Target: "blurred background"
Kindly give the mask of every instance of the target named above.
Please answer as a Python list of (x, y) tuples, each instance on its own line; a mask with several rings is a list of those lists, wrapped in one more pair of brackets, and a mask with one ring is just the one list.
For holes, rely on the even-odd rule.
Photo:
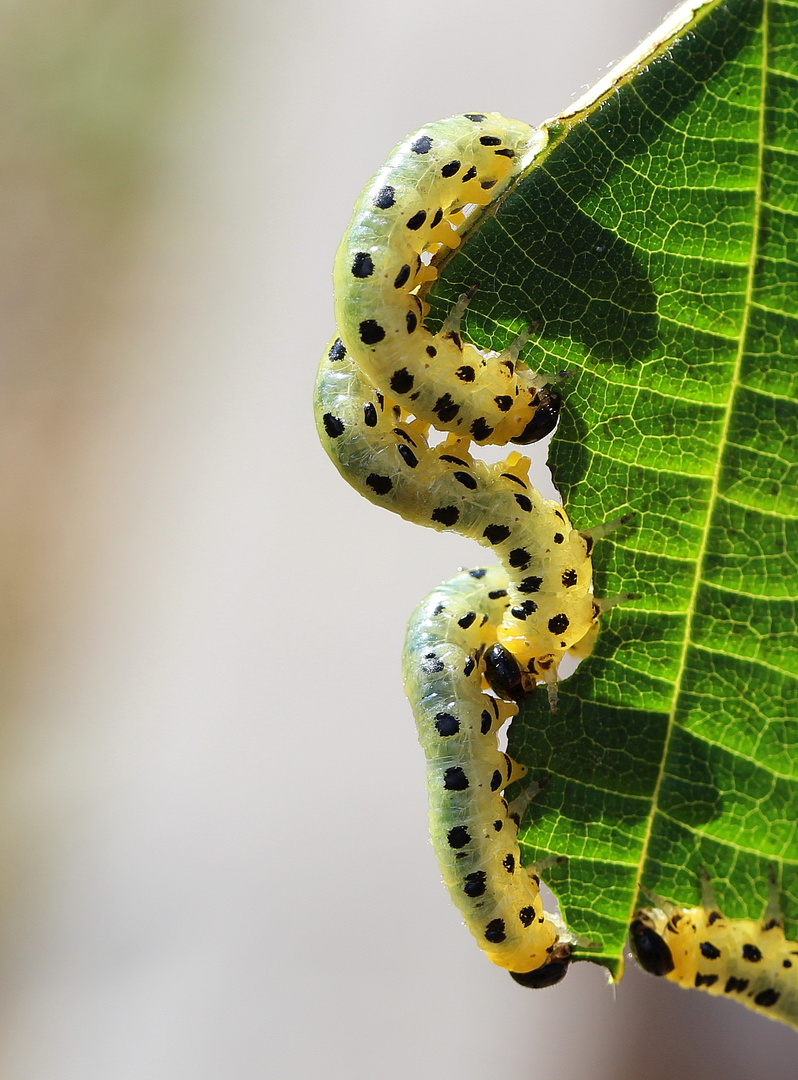
[(423, 761), (400, 682), (400, 652), (407, 616), (436, 583), (480, 557), (467, 541), (417, 529), (367, 504), (340, 480), (315, 440), (310, 397), (317, 360), (332, 330), (331, 270), (334, 251), (359, 189), (406, 132), (455, 111), (494, 110), (535, 123), (562, 108), (659, 23), (668, 0), (505, 0), (492, 16), (475, 0), (257, 2), (250, 0), (8, 0), (0, 10), (0, 455), (3, 709), (0, 744), (0, 1073), (5, 1080), (155, 1080), (276, 1077), (369, 1080), (551, 1076), (614, 1080), (795, 1078), (795, 1034), (730, 1004), (680, 990), (631, 970), (616, 989), (594, 965), (578, 964), (556, 990), (526, 992), (484, 959), (448, 902), (428, 843)]

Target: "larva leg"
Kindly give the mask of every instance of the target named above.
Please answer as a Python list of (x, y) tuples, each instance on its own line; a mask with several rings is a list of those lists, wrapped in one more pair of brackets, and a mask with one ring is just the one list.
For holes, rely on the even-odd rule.
[(537, 875), (521, 866), (517, 835), (517, 819), (501, 795), (504, 787), (517, 775), (512, 763), (497, 747), (498, 717), (516, 708), (482, 691), (480, 659), (493, 641), (503, 614), (507, 577), (500, 567), (460, 574), (434, 591), (414, 614), (408, 628), (403, 665), (406, 691), (414, 710), (420, 740), (427, 758), (431, 835), (445, 883), (475, 938), (494, 963), (516, 973), (530, 975), (528, 985), (548, 985), (564, 976), (571, 950), (553, 917), (543, 912)]

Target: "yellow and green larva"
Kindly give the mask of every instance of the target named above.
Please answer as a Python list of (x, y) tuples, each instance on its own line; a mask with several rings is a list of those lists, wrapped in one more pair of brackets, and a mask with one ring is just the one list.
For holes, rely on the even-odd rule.
[(529, 125), (493, 114), (472, 113), (451, 117), (419, 129), (400, 144), (362, 192), (336, 255), (334, 270), (335, 314), (341, 338), (368, 381), (416, 416), (440, 430), (451, 431), (480, 443), (532, 442), (553, 429), (558, 401), (540, 390), (547, 381), (515, 363), (526, 334), (507, 352), (486, 356), (459, 338), (459, 323), (466, 303), (456, 310), (440, 334), (433, 334), (424, 324), (424, 292), (438, 274), (435, 262), (460, 244), (459, 229), (466, 223), (465, 208), (495, 203), (522, 168), (525, 153), (535, 141), (535, 132)]
[(570, 940), (554, 917), (543, 911), (536, 869), (521, 866), (518, 841), (519, 813), (502, 796), (503, 787), (526, 772), (498, 748), (497, 732), (518, 708), (483, 690), (481, 660), (487, 646), (494, 642), (505, 611), (507, 575), (500, 566), (467, 571), (438, 587), (413, 614), (408, 627), (403, 660), (404, 684), (415, 714), (419, 738), (426, 755), (431, 838), (445, 884), (477, 942), (495, 964), (509, 970), (521, 984), (533, 987), (551, 986), (565, 975), (571, 954)]
[[(459, 325), (470, 295), (463, 295), (437, 335), (425, 326), (425, 291), (437, 275), (436, 263), (459, 243), (466, 208), (497, 201), (520, 172), (535, 135), (531, 127), (495, 114), (464, 114), (426, 126), (402, 142), (361, 195), (336, 257), (334, 276), (338, 333), (325, 350), (317, 378), (314, 401), (319, 440), (345, 479), (365, 497), (413, 522), (471, 537), (495, 553), (501, 566), (455, 578), (428, 597), (411, 621), (404, 659), (405, 682), (428, 761), (433, 841), (452, 897), (488, 956), (529, 986), (549, 985), (564, 975), (571, 947), (540, 904), (536, 874), (520, 867), (516, 817), (509, 813), (501, 791), (517, 773), (497, 748), (496, 729), (538, 682), (546, 683), (552, 710), (556, 708), (559, 663), (567, 652), (588, 655), (600, 612), (617, 601), (596, 601), (592, 591), (591, 551), (594, 540), (620, 522), (579, 532), (558, 503), (544, 498), (528, 481), (529, 460), (515, 453), (493, 466), (472, 455), (472, 443), (532, 443), (554, 430), (561, 398), (543, 389), (547, 381), (517, 362), (527, 331), (500, 353), (484, 353), (461, 339)], [(443, 442), (429, 443), (429, 428), (448, 435)]]
[(716, 996), (732, 999), (773, 1019), (798, 1027), (798, 943), (787, 939), (784, 932), (777, 885), (771, 868), (769, 901), (761, 920), (727, 918), (722, 915), (715, 901), (709, 877), (702, 873), (703, 894), (701, 907), (681, 908), (658, 900), (659, 906), (637, 910), (630, 929), (630, 943), (636, 959), (648, 973), (664, 977), (687, 988), (698, 988)]

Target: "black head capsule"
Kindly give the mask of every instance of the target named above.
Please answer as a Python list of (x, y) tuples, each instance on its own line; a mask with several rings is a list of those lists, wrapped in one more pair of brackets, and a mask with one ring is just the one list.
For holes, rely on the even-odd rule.
[(644, 918), (638, 917), (631, 922), (629, 943), (631, 950), (638, 963), (647, 972), (656, 976), (665, 976), (674, 970), (674, 962), (670, 948), (665, 941)]
[(561, 395), (552, 391), (546, 395), (547, 400), (543, 401), (532, 418), (521, 433), (510, 441), (516, 444), (527, 445), (536, 442), (550, 434), (556, 426), (558, 420), (562, 402)]
[(484, 671), (485, 677), (491, 689), (502, 699), (520, 702), (525, 698), (527, 691), (523, 683), (521, 670), (517, 662), (510, 652), (497, 642), (484, 653)]
[(510, 972), (511, 977), (521, 986), (536, 989), (543, 989), (557, 984), (565, 977), (571, 960), (571, 953), (570, 946), (564, 944), (561, 951), (561, 955), (535, 970), (525, 973)]

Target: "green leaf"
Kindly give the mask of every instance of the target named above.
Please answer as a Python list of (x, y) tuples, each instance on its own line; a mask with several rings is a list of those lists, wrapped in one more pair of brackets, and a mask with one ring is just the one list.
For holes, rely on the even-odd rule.
[(550, 783), (529, 809), (522, 840), (530, 861), (550, 852), (569, 856), (566, 864), (547, 873), (572, 928), (601, 947), (580, 953), (617, 971), (629, 922), (638, 900), (638, 883), (682, 905), (699, 902), (698, 866), (708, 867), (722, 908), (731, 917), (759, 917), (766, 902), (768, 864), (778, 870), (789, 936), (798, 939), (798, 651), (796, 647), (798, 520), (798, 2), (717, 0), (680, 9), (681, 30), (662, 33), (630, 70), (611, 76), (590, 99), (549, 124), (549, 143), (494, 217), (485, 221), (448, 265), (431, 301), (440, 319), (463, 289), (481, 283), (469, 313), (469, 334), (478, 342), (501, 348), (525, 322), (541, 319), (526, 359), (538, 371), (573, 370), (565, 386), (563, 418), (550, 449), (553, 475), (576, 526), (584, 528), (634, 509), (634, 521), (597, 546), (594, 563), (597, 596), (629, 590), (642, 597), (603, 616), (596, 651), (561, 688), (560, 712), (551, 717), (541, 691), (511, 727), (511, 752)]

